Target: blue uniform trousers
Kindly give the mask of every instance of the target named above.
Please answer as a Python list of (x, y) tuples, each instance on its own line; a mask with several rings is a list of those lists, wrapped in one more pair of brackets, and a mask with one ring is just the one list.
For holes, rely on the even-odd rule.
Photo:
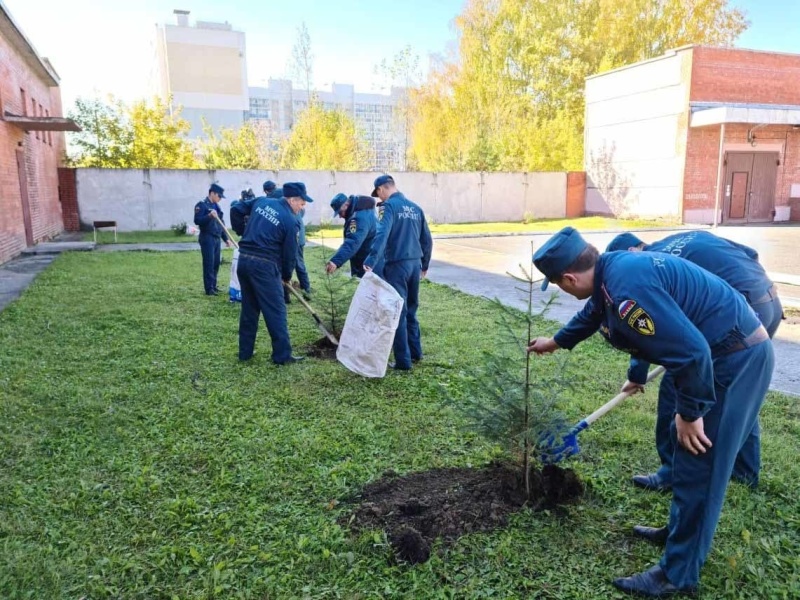
[[(670, 431), (674, 418), (676, 393), (673, 380), (669, 373), (665, 373), (660, 383), (657, 408), (657, 417), (655, 434), (657, 451), (662, 465), (656, 473), (663, 484), (672, 484), (672, 458), (674, 451), (674, 445)], [(739, 453), (733, 471), (733, 478), (754, 487), (758, 485), (760, 466), (760, 426), (757, 419), (746, 442)], [(773, 337), (781, 321), (783, 311), (779, 298), (753, 307), (771, 338)]]
[(419, 287), (421, 267), (419, 259), (386, 262), (383, 266), (383, 277), (400, 295), (404, 300), (403, 308), (400, 317), (393, 344), (393, 349), (396, 367), (402, 369), (410, 369), (412, 365), (412, 360), (422, 359), (422, 349), (419, 324), (416, 317), (419, 301)]
[(204, 289), (207, 294), (215, 291), (217, 287), (217, 277), (219, 269), (221, 256), (221, 237), (205, 233), (200, 233), (198, 239), (201, 251), (202, 259), (203, 277)]
[(292, 353), (288, 328), (286, 307), (282, 294), (283, 287), (280, 270), (277, 264), (271, 261), (245, 254), (240, 254), (237, 270), (241, 288), (242, 296), (239, 330), (239, 360), (247, 360), (253, 355), (258, 327), (258, 316), (262, 314), (272, 341), (272, 361), (281, 365), (292, 357)]
[(774, 366), (773, 343), (766, 341), (752, 347), (714, 358), (714, 371), (716, 402), (703, 418), (705, 434), (714, 445), (704, 453), (695, 456), (676, 443), (674, 425), (672, 429), (675, 450), (673, 461), (673, 496), (670, 512), (666, 548), (660, 564), (668, 579), (678, 587), (697, 586), (700, 571), (707, 557), (722, 508), (727, 487), (738, 453), (747, 440), (756, 421), (771, 379)]

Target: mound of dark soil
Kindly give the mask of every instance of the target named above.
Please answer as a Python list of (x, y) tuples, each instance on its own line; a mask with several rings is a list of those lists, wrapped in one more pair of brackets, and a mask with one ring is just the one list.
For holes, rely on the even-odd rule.
[(381, 529), (385, 530), (398, 558), (413, 564), (428, 561), (431, 544), (438, 537), (449, 543), (467, 533), (491, 530), (505, 525), (509, 514), (520, 510), (526, 505), (535, 511), (575, 501), (583, 495), (583, 485), (573, 471), (550, 465), (532, 473), (531, 501), (525, 502), (524, 484), (520, 472), (506, 465), (496, 463), (480, 469), (449, 468), (409, 474), (401, 477), (391, 473), (364, 487), (352, 519), (345, 517), (354, 529)]
[[(307, 347), (307, 354), (312, 357), (332, 360), (336, 360), (336, 352), (337, 348), (327, 337), (323, 337)], [(338, 340), (339, 335), (334, 334)]]

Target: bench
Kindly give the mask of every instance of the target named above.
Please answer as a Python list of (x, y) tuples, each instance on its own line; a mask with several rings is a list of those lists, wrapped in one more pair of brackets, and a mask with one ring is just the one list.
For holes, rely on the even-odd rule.
[(93, 228), (94, 242), (97, 243), (97, 230), (105, 228), (113, 228), (114, 232), (114, 238), (115, 244), (117, 241), (117, 221), (93, 221)]

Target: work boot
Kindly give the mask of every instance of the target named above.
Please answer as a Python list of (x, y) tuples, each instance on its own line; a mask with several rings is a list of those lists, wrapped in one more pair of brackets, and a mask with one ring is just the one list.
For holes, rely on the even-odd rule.
[(665, 544), (668, 536), (668, 530), (666, 526), (657, 528), (645, 526), (637, 525), (633, 527), (633, 533), (655, 544), (661, 545)]
[(388, 368), (396, 370), (408, 371), (412, 370), (411, 369), (410, 365), (409, 367), (398, 366), (396, 362), (392, 362), (388, 363)]
[(310, 288), (307, 290), (303, 290), (302, 293), (303, 298), (308, 302), (312, 301), (312, 291)]
[(653, 473), (651, 474), (633, 476), (632, 480), (635, 486), (646, 490), (664, 492), (671, 491), (672, 487), (671, 482), (664, 481), (658, 473)]
[(669, 581), (660, 566), (656, 565), (648, 570), (641, 573), (635, 574), (629, 577), (619, 578), (613, 581), (613, 585), (617, 588), (630, 594), (635, 594), (643, 597), (656, 598), (665, 598), (682, 594), (690, 596), (696, 596), (697, 592), (697, 587), (678, 588)]

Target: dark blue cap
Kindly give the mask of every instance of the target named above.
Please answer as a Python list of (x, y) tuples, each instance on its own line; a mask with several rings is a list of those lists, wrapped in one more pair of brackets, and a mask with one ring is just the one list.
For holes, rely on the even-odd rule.
[(638, 237), (631, 233), (623, 233), (616, 236), (609, 244), (606, 249), (606, 252), (611, 252), (623, 250), (627, 250), (631, 247), (635, 247), (644, 243)]
[(331, 200), (330, 205), (334, 212), (334, 217), (339, 216), (339, 211), (344, 204), (349, 198), (344, 193), (339, 193)]
[(219, 185), (215, 183), (212, 183), (209, 189), (209, 193), (213, 192), (219, 194), (220, 198), (224, 198), (224, 188), (223, 188)]
[(377, 177), (374, 181), (374, 189), (371, 195), (373, 197), (378, 197), (377, 189), (381, 186), (385, 184), (390, 183), (394, 184), (394, 180), (392, 176), (388, 175), (384, 175)]
[(268, 180), (263, 183), (263, 191), (266, 193), (272, 192), (277, 188), (276, 183), (270, 180)]
[(550, 280), (559, 279), (567, 269), (578, 257), (588, 245), (577, 230), (571, 227), (565, 227), (551, 238), (533, 254), (533, 261), (536, 267), (545, 277), (541, 287), (542, 292), (547, 289)]
[(283, 198), (299, 197), (310, 203), (314, 201), (307, 193), (305, 184), (301, 182), (290, 182), (283, 185)]

